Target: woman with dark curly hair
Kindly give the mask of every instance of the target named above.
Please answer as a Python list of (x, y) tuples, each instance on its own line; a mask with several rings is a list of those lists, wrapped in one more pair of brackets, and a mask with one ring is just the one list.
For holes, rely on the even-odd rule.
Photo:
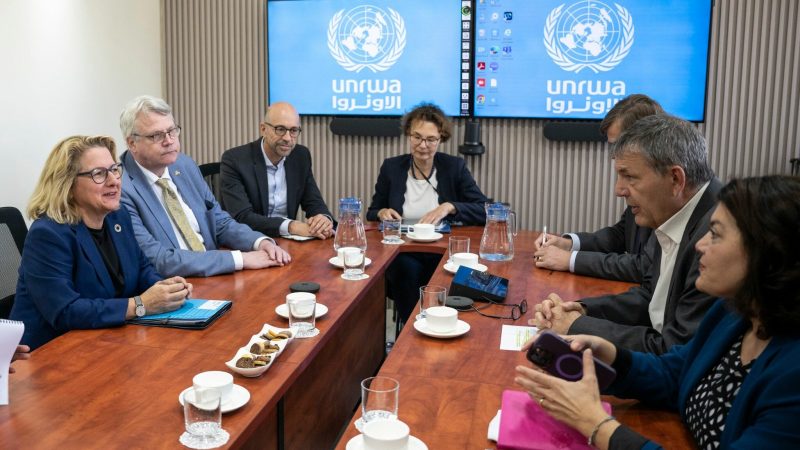
[[(417, 106), (403, 117), (402, 125), (403, 133), (408, 138), (409, 153), (384, 160), (376, 183), (373, 198), (366, 215), (367, 220), (409, 219), (415, 222), (435, 224), (444, 219), (466, 225), (483, 225), (485, 221), (484, 203), (489, 200), (481, 191), (468, 169), (464, 159), (437, 151), (440, 144), (448, 141), (452, 133), (452, 124), (440, 108), (432, 104), (424, 103)], [(440, 256), (426, 253), (401, 253), (387, 270), (388, 296), (396, 301), (401, 323), (406, 321), (418, 299), (418, 289), (430, 279), (439, 262)]]
[(627, 351), (595, 336), (570, 336), (572, 349), (584, 352), (584, 378), (576, 382), (568, 382), (519, 365), (516, 380), (548, 413), (578, 430), (599, 448), (654, 448), (658, 445), (623, 426), (602, 410), (592, 354), (617, 369), (617, 378), (606, 393), (627, 398), (634, 398), (679, 412), (699, 448), (800, 448), (800, 284), (800, 240), (797, 235), (800, 218), (800, 177), (768, 176), (735, 180), (720, 190), (718, 206), (711, 219), (709, 232), (695, 246), (700, 255), (700, 275), (696, 282), (697, 289), (722, 298), (710, 309), (692, 340), (660, 356)]

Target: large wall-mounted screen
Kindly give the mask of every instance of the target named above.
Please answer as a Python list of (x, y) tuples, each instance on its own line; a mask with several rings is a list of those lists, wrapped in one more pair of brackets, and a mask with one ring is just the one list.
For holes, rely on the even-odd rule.
[(704, 120), (712, 0), (619, 0), (615, 1), (571, 0), (477, 0), (475, 10), (475, 40), (473, 102), (475, 116), (563, 119), (601, 119), (617, 101), (633, 93), (644, 93), (657, 100), (670, 113), (692, 121)]
[(269, 102), (283, 100), (291, 102), (301, 114), (327, 115), (390, 116), (401, 115), (416, 104), (425, 101), (437, 103), (449, 116), (469, 114), (470, 30), (471, 2), (459, 0), (342, 0), (336, 1), (314, 0), (270, 0), (267, 11)]

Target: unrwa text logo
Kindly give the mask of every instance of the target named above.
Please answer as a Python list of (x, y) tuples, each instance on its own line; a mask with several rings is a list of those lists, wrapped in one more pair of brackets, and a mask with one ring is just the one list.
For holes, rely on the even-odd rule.
[(614, 9), (599, 1), (587, 0), (574, 3), (565, 9), (563, 4), (552, 10), (546, 20), (544, 31), (544, 45), (548, 54), (556, 64), (565, 70), (577, 73), (587, 67), (597, 73), (611, 70), (621, 62), (629, 53), (634, 41), (634, 26), (631, 14), (622, 6), (616, 3)]
[(378, 72), (386, 71), (395, 64), (402, 54), (406, 44), (406, 31), (404, 21), (398, 12), (388, 7), (388, 13), (382, 9), (371, 5), (362, 5), (349, 10), (345, 13), (344, 9), (334, 14), (329, 23), (327, 44), (331, 55), (344, 69), (354, 72), (359, 72), (365, 68)]

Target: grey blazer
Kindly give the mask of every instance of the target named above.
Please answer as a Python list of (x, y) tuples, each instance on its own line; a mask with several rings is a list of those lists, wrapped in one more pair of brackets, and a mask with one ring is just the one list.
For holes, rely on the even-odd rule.
[(664, 353), (673, 345), (686, 343), (693, 335), (704, 315), (714, 302), (715, 298), (696, 289), (695, 282), (698, 276), (699, 256), (695, 251), (694, 246), (708, 230), (710, 217), (716, 203), (716, 196), (722, 186), (719, 180), (713, 178), (693, 212), (683, 234), (667, 296), (663, 328), (660, 333), (652, 327), (648, 310), (649, 304), (659, 276), (661, 251), (654, 233), (645, 244), (645, 252), (651, 255), (651, 263), (640, 286), (634, 287), (623, 293), (579, 300), (587, 310), (587, 315), (577, 319), (569, 329), (569, 334), (588, 334), (600, 336), (619, 346), (635, 351), (652, 352), (658, 354)]
[(651, 234), (652, 229), (636, 225), (634, 216), (628, 206), (618, 222), (612, 226), (606, 227), (593, 233), (584, 232), (576, 233), (580, 241), (580, 249), (576, 256), (574, 267), (574, 273), (582, 275), (608, 279), (641, 283), (649, 265), (650, 261), (644, 252), (644, 246)]

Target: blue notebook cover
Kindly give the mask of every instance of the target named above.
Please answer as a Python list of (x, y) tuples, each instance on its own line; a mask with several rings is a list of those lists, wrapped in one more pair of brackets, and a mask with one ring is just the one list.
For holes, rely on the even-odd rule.
[(233, 302), (226, 300), (217, 300), (189, 299), (184, 303), (182, 307), (174, 311), (159, 314), (147, 315), (143, 317), (132, 319), (128, 322), (135, 324), (170, 327), (202, 329), (206, 327), (230, 308)]

